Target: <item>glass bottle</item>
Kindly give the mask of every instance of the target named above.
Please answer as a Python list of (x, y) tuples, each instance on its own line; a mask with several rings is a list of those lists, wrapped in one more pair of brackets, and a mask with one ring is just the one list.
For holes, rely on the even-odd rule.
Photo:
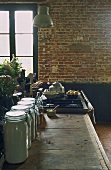
[(42, 119), (41, 119), (43, 116), (44, 109), (43, 108), (43, 103), (42, 99), (40, 95), (40, 92), (37, 92), (37, 94), (35, 98), (36, 100), (36, 110), (38, 110), (39, 115), (37, 115), (37, 120), (38, 124), (37, 122), (38, 126), (41, 124), (42, 124)]

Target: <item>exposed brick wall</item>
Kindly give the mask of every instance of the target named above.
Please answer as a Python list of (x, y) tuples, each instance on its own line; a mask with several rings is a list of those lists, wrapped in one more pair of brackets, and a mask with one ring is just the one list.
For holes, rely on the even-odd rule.
[[(36, 2), (39, 4), (45, 4), (49, 5), (50, 9), (50, 14), (53, 20), (54, 24), (54, 28), (48, 29), (39, 29), (38, 35), (39, 39), (39, 46), (38, 50), (39, 56), (39, 80), (45, 81), (49, 80), (50, 81), (63, 81), (67, 82), (71, 81), (76, 82), (111, 82), (111, 0), (42, 0), (44, 1), (39, 0), (29, 1), (32, 2)], [(24, 2), (19, 0), (13, 1), (10, 0), (6, 2)]]
[(62, 81), (69, 82), (67, 81), (82, 82), (111, 82), (111, 1), (105, 0), (60, 0), (52, 1), (54, 0), (49, 0), (50, 12), (52, 18), (54, 23), (54, 28), (48, 29), (39, 29), (39, 79), (45, 81), (49, 80), (52, 81)]

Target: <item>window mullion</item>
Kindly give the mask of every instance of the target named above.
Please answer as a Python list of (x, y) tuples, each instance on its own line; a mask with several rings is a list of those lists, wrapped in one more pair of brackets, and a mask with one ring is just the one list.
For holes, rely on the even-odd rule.
[(13, 9), (9, 11), (9, 15), (10, 29), (10, 59), (12, 59), (12, 54), (16, 55), (15, 46), (15, 21), (14, 14), (14, 10)]
[[(34, 33), (33, 40), (33, 65), (34, 73), (36, 73), (36, 77), (38, 80), (38, 49), (37, 51), (38, 47), (38, 28), (33, 27), (33, 35)], [(34, 16), (32, 17), (36, 16), (37, 12), (35, 9), (33, 12), (33, 13)]]

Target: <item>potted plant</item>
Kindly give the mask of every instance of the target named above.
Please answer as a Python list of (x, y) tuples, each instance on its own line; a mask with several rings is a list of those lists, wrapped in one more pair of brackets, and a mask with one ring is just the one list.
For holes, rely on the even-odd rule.
[(18, 60), (18, 58), (13, 57), (11, 61), (9, 61), (5, 60), (4, 62), (0, 64), (0, 106), (7, 108), (9, 110), (11, 106), (13, 103), (11, 96), (12, 96), (15, 89), (18, 83), (17, 82), (17, 77), (20, 75), (21, 71), (21, 64)]

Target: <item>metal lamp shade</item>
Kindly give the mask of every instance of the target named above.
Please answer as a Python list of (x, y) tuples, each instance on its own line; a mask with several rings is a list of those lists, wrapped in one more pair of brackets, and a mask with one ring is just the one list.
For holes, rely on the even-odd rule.
[(49, 7), (45, 6), (39, 6), (38, 9), (38, 15), (36, 15), (34, 19), (33, 26), (40, 28), (48, 28), (53, 27), (53, 22), (49, 14)]

